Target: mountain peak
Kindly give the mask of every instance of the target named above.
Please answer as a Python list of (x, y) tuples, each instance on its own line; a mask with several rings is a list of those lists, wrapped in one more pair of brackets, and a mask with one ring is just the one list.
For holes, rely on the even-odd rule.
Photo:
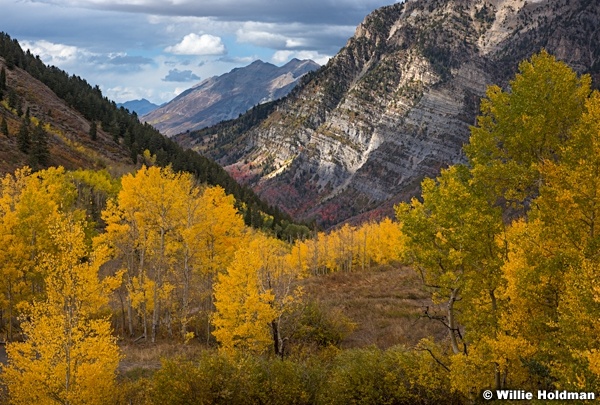
[(159, 107), (159, 106), (151, 102), (144, 98), (140, 99), (132, 100), (122, 103), (118, 103), (116, 107), (122, 107), (132, 112), (135, 112), (139, 116), (144, 115), (154, 110)]
[(153, 125), (165, 135), (170, 136), (180, 133), (213, 125), (221, 121), (235, 118), (249, 109), (258, 104), (274, 100), (282, 97), (289, 93), (302, 75), (319, 67), (315, 62), (300, 61), (295, 59), (280, 67), (258, 59), (243, 68), (237, 68), (220, 76), (213, 77), (183, 92), (173, 100), (143, 117), (147, 122)]
[[(530, 1), (520, 0), (411, 0), (378, 9), (365, 18), (344, 48), (295, 92), (249, 129), (245, 123), (253, 117), (244, 117), (223, 129), (207, 129), (202, 132), (210, 144), (191, 136), (186, 145), (198, 144), (204, 153), (216, 158), (268, 200), (299, 219), (315, 220), (325, 227), (342, 222), (349, 218), (374, 212), (391, 215), (394, 203), (414, 197), (424, 176), (436, 176), (441, 168), (465, 160), (461, 148), (466, 141), (479, 109), (479, 102), (489, 84), (506, 85), (517, 69), (519, 62), (544, 48), (581, 73), (589, 72), (598, 84), (600, 77), (600, 30), (595, 29), (599, 24), (600, 2), (585, 0)], [(293, 65), (300, 63), (293, 60), (287, 63)]]

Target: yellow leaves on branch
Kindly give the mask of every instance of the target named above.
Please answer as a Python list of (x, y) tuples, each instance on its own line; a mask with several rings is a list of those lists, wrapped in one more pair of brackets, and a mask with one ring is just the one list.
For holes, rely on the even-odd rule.
[(56, 403), (73, 404), (81, 403), (102, 404), (110, 402), (114, 388), (116, 368), (119, 360), (119, 351), (111, 332), (110, 322), (99, 315), (107, 303), (110, 287), (117, 283), (111, 279), (101, 282), (98, 277), (99, 268), (106, 259), (99, 254), (91, 255), (85, 244), (83, 226), (72, 217), (62, 214), (58, 219), (57, 224), (50, 229), (50, 236), (57, 248), (57, 252), (45, 254), (40, 265), (45, 272), (46, 299), (36, 301), (26, 306), (21, 326), (26, 337), (25, 341), (7, 344), (8, 365), (3, 368), (2, 378), (7, 385), (12, 403), (19, 404), (39, 403), (44, 404)]
[(212, 321), (215, 327), (213, 333), (220, 345), (220, 349), (225, 353), (232, 354), (239, 352), (249, 354), (258, 354), (266, 352), (272, 341), (268, 325), (276, 318), (276, 312), (271, 303), (275, 299), (271, 290), (262, 291), (259, 281), (258, 272), (264, 264), (257, 251), (248, 249), (241, 249), (236, 252), (234, 260), (228, 268), (226, 273), (219, 275), (214, 291), (216, 312), (213, 317)]
[[(543, 51), (520, 65), (518, 73), (507, 91), (491, 85), (481, 103), (481, 112), (465, 150), (470, 167), (455, 166), (443, 171), (436, 180), (427, 179), (422, 182), (422, 199), (397, 206), (397, 216), (408, 239), (408, 250), (432, 290), (432, 297), (439, 302), (446, 297), (448, 312), (446, 318), (454, 354), (450, 360), (453, 386), (467, 396), (473, 396), (482, 389), (516, 387), (523, 389), (591, 389), (597, 386), (600, 342), (598, 294), (600, 193), (600, 93), (591, 91), (590, 76), (579, 76), (565, 64)], [(457, 353), (455, 340), (459, 337), (465, 349)]]

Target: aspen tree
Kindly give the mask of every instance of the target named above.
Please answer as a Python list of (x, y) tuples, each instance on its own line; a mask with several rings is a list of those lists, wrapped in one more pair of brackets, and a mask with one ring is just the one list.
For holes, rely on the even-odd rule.
[(119, 356), (115, 340), (111, 335), (110, 322), (99, 315), (106, 305), (108, 293), (120, 282), (111, 278), (99, 281), (98, 270), (105, 260), (103, 252), (90, 252), (86, 246), (83, 226), (71, 216), (62, 216), (56, 225), (50, 228), (50, 238), (56, 246), (56, 253), (46, 254), (40, 265), (47, 286), (45, 299), (33, 301), (26, 309), (21, 321), (26, 341), (7, 344), (8, 365), (3, 368), (2, 378), (6, 382), (11, 403), (18, 404), (51, 404), (55, 403), (72, 404), (103, 404), (111, 402)]
[(272, 342), (269, 326), (277, 314), (275, 310), (270, 303), (274, 300), (274, 295), (271, 290), (261, 291), (258, 272), (263, 264), (258, 251), (247, 249), (240, 249), (236, 253), (233, 261), (227, 269), (227, 272), (218, 275), (214, 291), (216, 312), (211, 319), (216, 329), (212, 332), (220, 345), (220, 350), (227, 354), (232, 355), (237, 353), (248, 354), (259, 354), (267, 351)]
[(580, 77), (564, 63), (558, 61), (545, 50), (519, 65), (519, 72), (511, 82), (509, 91), (503, 91), (499, 86), (490, 86), (481, 104), (481, 113), (477, 120), (477, 126), (471, 128), (471, 136), (468, 144), (464, 148), (470, 163), (475, 181), (488, 188), (494, 197), (500, 197), (520, 210), (526, 209), (532, 197), (537, 195), (541, 179), (538, 165), (545, 160), (556, 160), (560, 158), (560, 145), (568, 138), (571, 128), (576, 124), (584, 109), (586, 99), (591, 91), (591, 79), (587, 74)]

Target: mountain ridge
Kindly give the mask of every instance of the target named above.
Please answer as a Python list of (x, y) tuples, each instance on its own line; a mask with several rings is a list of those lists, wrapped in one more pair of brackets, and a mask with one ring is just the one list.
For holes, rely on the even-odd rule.
[(164, 134), (168, 136), (213, 125), (219, 122), (235, 118), (254, 106), (283, 97), (295, 86), (301, 76), (320, 67), (316, 63), (310, 60), (301, 61), (297, 59), (293, 59), (281, 67), (273, 64), (257, 60), (242, 68), (236, 68), (227, 73), (206, 79), (186, 90), (169, 102), (157, 109), (143, 116), (142, 119), (155, 127)]
[(71, 75), (53, 66), (46, 66), (39, 57), (23, 51), (16, 39), (12, 39), (8, 34), (0, 31), (0, 175), (8, 174), (27, 165), (37, 170), (52, 166), (64, 166), (67, 170), (84, 169), (107, 169), (117, 177), (142, 165), (171, 166), (174, 171), (185, 171), (193, 174), (198, 182), (221, 187), (236, 199), (236, 205), (250, 226), (263, 227), (263, 214), (272, 219), (269, 224), (277, 235), (283, 237), (300, 227), (292, 222), (290, 217), (264, 202), (250, 188), (240, 185), (221, 167), (213, 161), (194, 152), (185, 150), (150, 126), (140, 122), (137, 115), (129, 112), (104, 96), (98, 86), (92, 86), (79, 76)]
[(374, 10), (358, 27), (344, 48), (292, 95), (276, 105), (270, 114), (245, 131), (226, 130), (222, 127), (184, 134), (174, 138), (184, 146), (193, 148), (218, 160), (235, 178), (250, 186), (271, 203), (302, 219), (314, 219), (326, 227), (357, 217), (390, 215), (394, 204), (417, 195), (422, 177), (437, 175), (442, 167), (465, 160), (461, 150), (469, 135), (469, 126), (474, 124), (480, 100), (489, 84), (507, 85), (521, 61), (544, 48), (582, 73), (590, 72), (597, 84), (600, 72), (600, 32), (593, 28), (598, 25), (599, 4), (588, 0), (538, 1), (534, 2), (499, 0), (413, 0)]
[(159, 105), (155, 104), (144, 98), (140, 99), (130, 100), (123, 103), (117, 103), (117, 107), (122, 107), (128, 110), (133, 113), (134, 112), (139, 116), (141, 116), (149, 113), (160, 107)]

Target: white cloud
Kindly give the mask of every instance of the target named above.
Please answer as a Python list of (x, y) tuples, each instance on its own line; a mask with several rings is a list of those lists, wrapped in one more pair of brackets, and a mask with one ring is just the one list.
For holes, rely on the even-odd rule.
[(309, 31), (309, 27), (298, 24), (283, 24), (263, 23), (252, 21), (243, 24), (236, 32), (236, 38), (239, 43), (249, 43), (256, 46), (274, 49), (287, 49), (302, 48), (307, 46), (308, 42), (303, 35)]
[(222, 55), (226, 53), (226, 49), (220, 37), (207, 34), (199, 35), (192, 33), (185, 36), (181, 42), (173, 46), (166, 47), (165, 51), (173, 54), (182, 55)]
[(221, 62), (237, 64), (242, 64), (246, 65), (251, 63), (258, 59), (260, 59), (258, 55), (255, 55), (251, 56), (238, 56), (234, 57), (228, 56), (220, 58), (219, 61)]
[(134, 88), (121, 86), (114, 86), (116, 87), (109, 88), (104, 91), (105, 95), (110, 99), (115, 100), (119, 100), (119, 102), (123, 102), (131, 100), (145, 98), (149, 97), (149, 93), (142, 94), (138, 88)]
[(78, 57), (87, 53), (74, 46), (54, 43), (45, 40), (33, 41), (35, 42), (22, 41), (21, 44), (24, 49), (29, 49), (32, 54), (37, 55), (46, 63), (52, 65), (59, 65), (76, 61)]
[(295, 51), (281, 50), (274, 53), (272, 57), (272, 61), (277, 64), (281, 64), (287, 62), (292, 59), (296, 58), (301, 60), (310, 59), (319, 64), (320, 65), (324, 65), (328, 62), (331, 57), (330, 55), (323, 55), (318, 52), (314, 51)]
[(237, 30), (236, 35), (237, 41), (241, 43), (249, 43), (256, 46), (277, 49), (285, 48), (287, 43), (290, 39), (283, 35), (267, 31), (257, 30), (251, 27), (246, 26)]

